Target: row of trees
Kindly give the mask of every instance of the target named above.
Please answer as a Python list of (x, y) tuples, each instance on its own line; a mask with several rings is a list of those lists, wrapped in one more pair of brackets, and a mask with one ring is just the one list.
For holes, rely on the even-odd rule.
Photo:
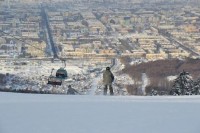
[[(200, 81), (200, 79), (198, 80), (200, 76), (200, 59), (190, 59), (190, 58), (183, 60), (175, 59), (161, 60), (145, 62), (141, 63), (140, 61), (138, 64), (130, 65), (131, 59), (127, 57), (120, 60), (125, 66), (125, 68), (120, 72), (128, 74), (131, 78), (132, 77), (135, 82), (133, 86), (127, 87), (129, 94), (136, 95), (142, 95), (136, 90), (141, 87), (142, 79), (142, 73), (145, 73), (148, 77), (149, 83), (146, 87), (146, 93), (147, 95), (156, 94), (156, 92), (160, 95), (185, 95), (198, 94), (198, 85)], [(181, 91), (181, 92), (174, 88), (179, 88), (177, 87), (183, 88), (187, 84), (179, 84), (179, 82), (185, 82), (183, 77), (186, 77), (190, 79), (191, 83), (188, 81), (190, 83), (190, 87), (188, 84), (188, 91)], [(178, 75), (178, 78), (174, 81), (171, 79), (176, 75)], [(183, 70), (189, 71), (187, 72), (183, 72)]]

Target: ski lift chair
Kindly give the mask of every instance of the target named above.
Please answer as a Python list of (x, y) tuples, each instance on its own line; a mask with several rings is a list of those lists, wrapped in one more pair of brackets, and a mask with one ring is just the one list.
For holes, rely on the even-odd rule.
[(52, 76), (51, 75), (48, 79), (48, 83), (46, 84), (57, 85), (61, 85), (62, 83), (62, 79)]
[(56, 75), (57, 78), (66, 79), (68, 76), (67, 71), (63, 68), (61, 68), (57, 70)]

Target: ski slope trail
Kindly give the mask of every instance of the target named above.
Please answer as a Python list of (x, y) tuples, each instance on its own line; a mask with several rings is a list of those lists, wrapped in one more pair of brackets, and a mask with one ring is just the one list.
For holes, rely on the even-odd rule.
[(89, 95), (95, 95), (95, 93), (97, 89), (98, 83), (101, 79), (101, 76), (100, 75), (98, 76), (97, 77), (93, 79), (89, 93)]
[(0, 92), (0, 133), (200, 133), (200, 127), (199, 125), (200, 121), (200, 96), (170, 97), (162, 97), (158, 96), (154, 97), (126, 96), (93, 96), (89, 95), (85, 96), (54, 95), (26, 94), (4, 93)]
[(146, 93), (145, 89), (149, 82), (147, 77), (146, 73), (142, 73), (142, 87), (141, 87), (143, 95), (146, 95)]

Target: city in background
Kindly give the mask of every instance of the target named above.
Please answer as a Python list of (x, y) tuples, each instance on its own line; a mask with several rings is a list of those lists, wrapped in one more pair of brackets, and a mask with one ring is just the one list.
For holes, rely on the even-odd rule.
[[(145, 87), (149, 84), (148, 76), (145, 72), (140, 72), (140, 79), (139, 81), (127, 73), (123, 73), (123, 69), (127, 67), (127, 63), (124, 63), (125, 58), (129, 59), (129, 65), (134, 65), (159, 60), (179, 59), (181, 60), (189, 58), (198, 59), (200, 51), (200, 0), (125, 0), (121, 1), (117, 0), (45, 0), (41, 1), (37, 0), (5, 0), (0, 2), (0, 72), (5, 75), (2, 79), (3, 88), (12, 89), (38, 90), (45, 92), (65, 93), (68, 85), (70, 84), (77, 89), (83, 94), (102, 94), (102, 72), (107, 66), (111, 66), (115, 76), (114, 89), (116, 95), (138, 94), (141, 95), (146, 95)], [(56, 86), (47, 85), (48, 77), (51, 73), (52, 68), (57, 69), (65, 65), (59, 60), (52, 61), (53, 58), (61, 59), (66, 61), (66, 67), (69, 77), (62, 86)], [(135, 92), (130, 91), (133, 87), (137, 88)]]

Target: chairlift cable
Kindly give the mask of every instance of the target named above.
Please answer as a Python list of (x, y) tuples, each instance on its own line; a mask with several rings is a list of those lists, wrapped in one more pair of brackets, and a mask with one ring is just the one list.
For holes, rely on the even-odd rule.
[[(59, 72), (61, 73), (58, 73), (59, 68), (56, 73), (56, 77), (52, 76), (52, 75), (54, 68), (53, 68), (51, 72), (51, 75), (49, 76), (48, 83), (46, 84), (57, 85), (62, 85), (63, 79), (67, 78), (67, 71), (64, 69)], [(43, 52), (45, 52), (39, 48), (35, 46), (32, 46), (32, 44), (28, 43), (21, 39), (17, 38), (14, 36), (1, 30), (0, 31), (0, 32), (8, 36), (10, 36), (17, 40), (18, 40), (29, 45), (30, 46), (31, 46)], [(65, 65), (64, 68), (66, 67), (66, 63), (65, 60), (64, 60), (61, 58), (59, 58), (60, 60), (64, 62)], [(49, 66), (42, 64), (45, 66), (49, 67)], [(61, 78), (58, 77), (62, 76), (61, 77)]]
[[(37, 47), (29, 43), (24, 41), (25, 40), (20, 39), (9, 33), (3, 32), (5, 31), (0, 30), (0, 32), (8, 36), (12, 37), (17, 40), (27, 44), (37, 49), (38, 50), (42, 51), (43, 53), (44, 51)], [(19, 35), (19, 37), (20, 37), (20, 36)]]
[[(36, 48), (36, 49), (41, 51), (44, 52), (44, 51), (36, 46), (33, 45), (29, 43), (24, 41), (25, 40), (20, 39), (9, 33), (3, 32), (5, 31), (0, 30), (0, 32), (15, 39), (22, 42), (23, 43), (27, 44), (32, 47)], [(19, 37), (20, 37), (20, 36), (19, 35)]]

